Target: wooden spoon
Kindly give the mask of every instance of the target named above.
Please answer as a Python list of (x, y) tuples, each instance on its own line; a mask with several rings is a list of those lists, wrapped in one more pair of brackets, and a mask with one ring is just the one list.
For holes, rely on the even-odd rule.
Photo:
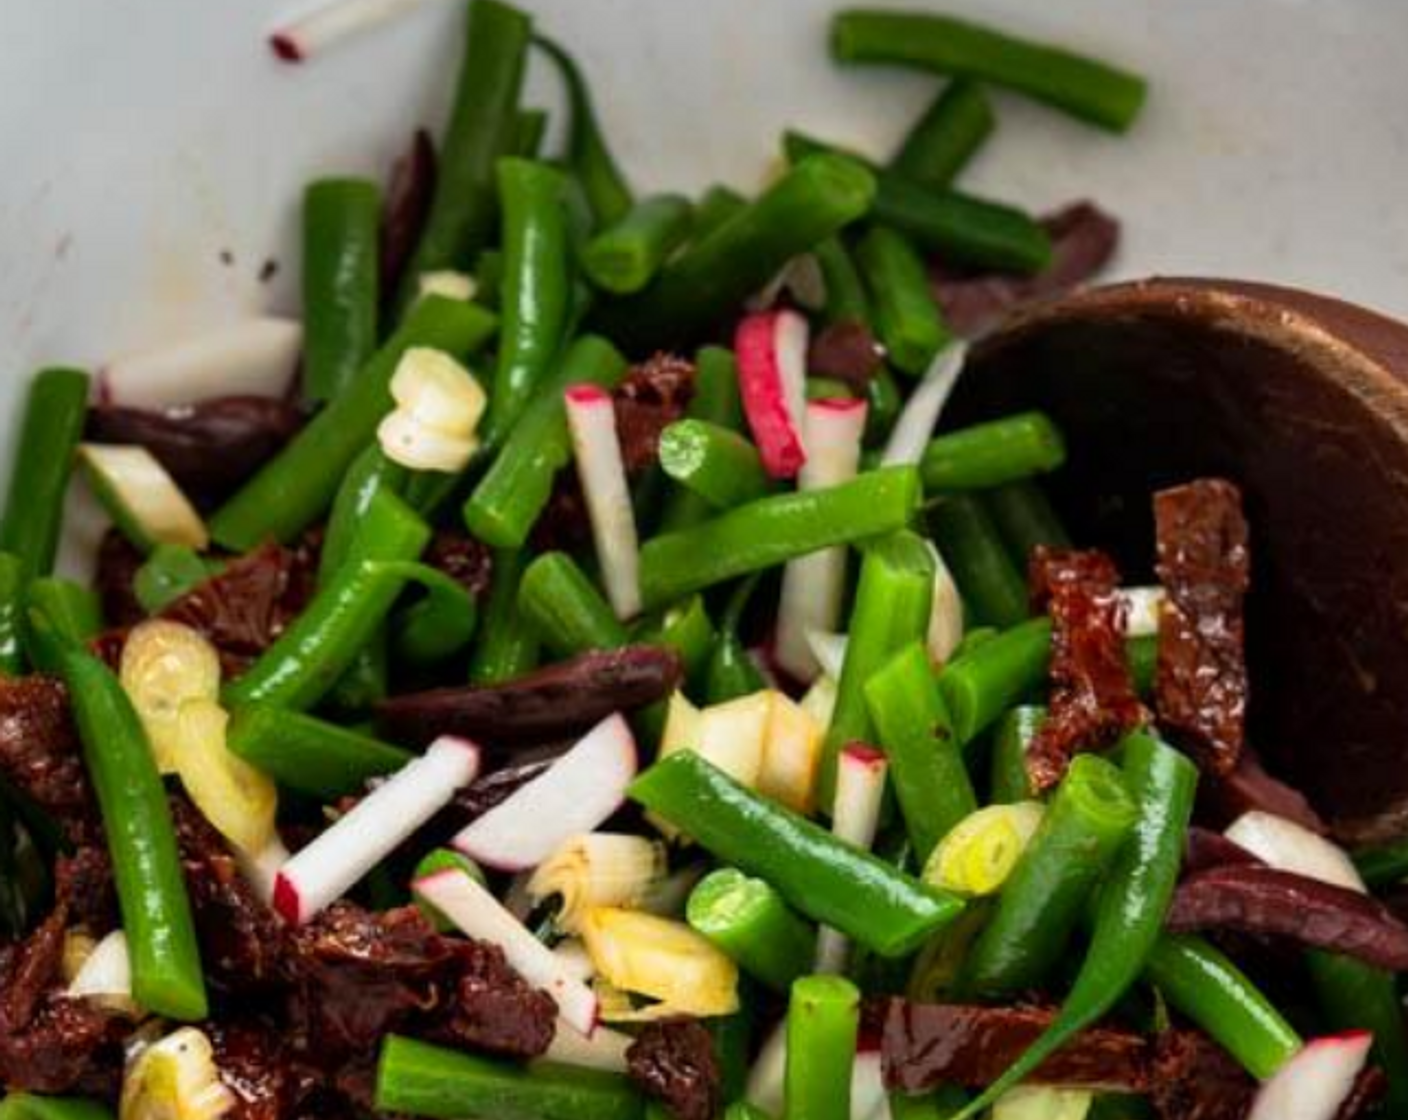
[(1252, 527), (1255, 571), (1247, 625), (1252, 678), (1250, 737), (1271, 769), (1305, 793), (1347, 842), (1368, 842), (1408, 834), (1408, 327), (1352, 305), (1301, 291), (1244, 282), (1161, 279), (1091, 290), (1022, 312), (976, 348), (948, 415), (954, 423), (1034, 405), (1050, 412), (1068, 434), (1069, 462), (1052, 480), (1053, 496), (1077, 538), (1112, 549), (1130, 581), (1149, 579), (1152, 559), (1151, 491), (1201, 475), (1224, 475), (1243, 486)]

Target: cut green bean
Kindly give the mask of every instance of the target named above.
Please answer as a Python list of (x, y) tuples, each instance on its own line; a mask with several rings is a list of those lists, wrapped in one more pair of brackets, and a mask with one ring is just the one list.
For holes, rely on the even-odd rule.
[(679, 751), (660, 761), (634, 780), (628, 796), (677, 827), (721, 861), (769, 883), (798, 911), (843, 933), (886, 958), (910, 954), (963, 910), (960, 900), (920, 882), (873, 854), (846, 843), (816, 824), (743, 786), (693, 751)]
[(482, 438), (491, 446), (497, 446), (514, 426), (531, 398), (541, 389), (565, 342), (571, 299), (571, 277), (565, 178), (562, 172), (546, 164), (517, 158), (500, 159), (496, 170), (502, 220), (504, 274), (499, 303), (501, 319), (496, 371)]
[[(74, 581), (57, 577), (41, 577), (30, 581), (25, 593), (26, 608), (42, 612), (53, 630), (72, 643), (85, 644), (102, 631), (101, 603), (95, 591)], [(44, 671), (51, 671), (41, 662), (42, 649), (35, 646), (33, 628), (26, 625), (27, 656), (31, 664)]]
[[(368, 362), (344, 392), (314, 417), (304, 429), (218, 510), (208, 525), (214, 541), (234, 551), (248, 551), (270, 537), (287, 542), (318, 519), (329, 506), (353, 461), (374, 438), (378, 424), (393, 405), (388, 385), (401, 357), (411, 347), (433, 347), (461, 359), (486, 342), (497, 326), (493, 315), (471, 304), (432, 295), (416, 303), (395, 333)], [(477, 0), (477, 6), (492, 0)]]
[(694, 208), (694, 217), (691, 235), (693, 240), (703, 240), (747, 206), (748, 201), (742, 194), (723, 184), (715, 184), (703, 194)]
[[(1010, 206), (952, 190), (937, 191), (913, 182), (902, 175), (862, 163), (874, 175), (875, 189), (871, 210), (873, 219), (904, 234), (921, 250), (936, 254), (949, 263), (975, 268), (1028, 273), (1042, 271), (1051, 261), (1051, 241), (1043, 227), (1027, 214)], [(825, 154), (855, 158), (853, 154), (808, 136), (789, 131), (784, 138), (786, 154), (792, 163)]]
[(1266, 1080), (1300, 1049), (1301, 1039), (1288, 1022), (1227, 956), (1200, 937), (1167, 934), (1161, 935), (1146, 963), (1145, 975), (1173, 1008), (1211, 1035), (1257, 1080)]
[(930, 523), (934, 538), (975, 623), (1005, 628), (1014, 626), (1028, 616), (1028, 598), (1025, 576), (1012, 562), (994, 524), (977, 496), (970, 494), (954, 494), (941, 501), (931, 514)]
[(485, 685), (499, 683), (527, 673), (537, 665), (540, 642), (537, 633), (519, 609), (518, 598), (520, 580), (529, 560), (526, 550), (501, 550), (494, 551), (491, 583), (478, 642), (471, 657), (469, 671), (470, 684)]
[(1050, 619), (1038, 618), (1015, 626), (946, 665), (938, 677), (938, 685), (953, 722), (954, 731), (961, 743), (967, 743), (993, 723), (1003, 712), (1045, 683), (1049, 666), (1052, 629)]
[(227, 732), (227, 744), (230, 750), (289, 789), (331, 803), (340, 797), (364, 791), (367, 780), (397, 771), (415, 758), (411, 753), (345, 727), (284, 708), (263, 704), (248, 704), (234, 710)]
[(1071, 548), (1071, 539), (1040, 484), (1031, 480), (1018, 480), (991, 489), (982, 496), (984, 506), (1000, 534), (1014, 562), (1020, 570), (1025, 570), (1034, 549), (1039, 546)]
[(860, 993), (854, 984), (840, 976), (820, 975), (799, 978), (792, 986), (786, 1019), (787, 1045), (783, 1120), (850, 1120), (850, 1093), (860, 1015)]
[(1398, 997), (1395, 974), (1346, 956), (1311, 949), (1306, 956), (1313, 989), (1330, 1028), (1335, 1031), (1361, 1029), (1371, 1031), (1374, 1037), (1372, 1056), (1388, 1076), (1389, 1088), (1384, 1104), (1387, 1116), (1408, 1115), (1408, 1048), (1402, 1006)]
[(318, 583), (325, 584), (346, 560), (362, 528), (363, 522), (378, 493), (385, 491), (395, 494), (402, 494), (410, 475), (409, 470), (387, 458), (378, 443), (372, 442), (351, 463), (337, 490), (325, 528), (323, 544), (319, 556)]
[(549, 115), (546, 109), (530, 107), (519, 109), (515, 115), (514, 124), (514, 138), (510, 149), (512, 155), (527, 159), (535, 159), (539, 158), (549, 124)]
[(1055, 792), (1037, 830), (1002, 887), (994, 913), (967, 956), (959, 984), (964, 992), (995, 1001), (1041, 985), (1063, 959), (1089, 899), (1134, 825), (1137, 808), (1117, 766), (1089, 753), (1076, 755)]
[(142, 725), (117, 677), (103, 662), (57, 628), (40, 610), (30, 609), (29, 629), (44, 652), (34, 661), (52, 667), (67, 685), (87, 773), (96, 793), (114, 873), (123, 928), (127, 934), (134, 1000), (152, 1013), (187, 1022), (205, 1019), (208, 1009), (200, 953), (166, 794)]
[(702, 596), (696, 594), (666, 610), (655, 625), (647, 629), (641, 639), (644, 644), (662, 645), (675, 650), (680, 656), (683, 667), (686, 690), (692, 692), (703, 688), (709, 660), (716, 643), (717, 637)]
[(847, 322), (869, 324), (871, 318), (870, 305), (860, 273), (852, 256), (838, 236), (832, 236), (818, 243), (812, 251), (822, 275), (826, 296), (823, 314), (828, 324)]
[[(739, 431), (744, 426), (736, 363), (731, 351), (718, 347), (703, 347), (696, 356), (695, 390), (686, 418), (713, 424), (732, 431)], [(712, 516), (715, 508), (697, 494), (687, 488), (675, 487), (667, 497), (659, 522), (660, 532), (669, 532), (694, 526)]]
[(940, 696), (924, 643), (915, 641), (896, 652), (865, 684), (864, 691), (870, 715), (889, 760), (889, 774), (916, 861), (922, 867), (941, 838), (979, 806), (961, 752), (949, 726), (949, 716)]
[(927, 493), (946, 493), (989, 488), (1052, 471), (1061, 465), (1065, 458), (1064, 441), (1054, 423), (1042, 412), (1026, 412), (974, 425), (936, 437), (926, 446), (920, 467)]
[(18, 447), (11, 468), (3, 517), (0, 521), (0, 548), (18, 557), (25, 580), (51, 573), (62, 526), (64, 502), (76, 450), (83, 434), (90, 384), (89, 374), (77, 369), (51, 368), (37, 372), (30, 386), (19, 431)]
[(375, 350), (378, 341), (380, 192), (373, 183), (360, 179), (323, 179), (308, 185), (303, 201), (303, 253), (302, 286), (304, 321), (302, 374), (304, 397), (315, 402), (329, 401), (344, 391)]
[(699, 495), (717, 509), (728, 509), (765, 496), (774, 490), (774, 484), (763, 467), (759, 453), (752, 443), (735, 432), (706, 421), (686, 419), (669, 425), (661, 434), (659, 446), (660, 464), (666, 475), (679, 484)]
[(879, 63), (913, 67), (930, 72), (969, 78), (1008, 88), (1055, 106), (1092, 123), (1118, 131), (1127, 130), (1138, 114), (1145, 100), (1146, 84), (1140, 76), (1067, 50), (1023, 40), (956, 17), (933, 13), (914, 13), (857, 8), (834, 15), (831, 40), (832, 56), (841, 63)]
[(702, 240), (695, 241), (665, 266), (654, 283), (643, 292), (602, 309), (597, 318), (599, 330), (639, 351), (692, 339), (727, 318), (747, 296), (761, 289), (790, 259), (869, 211), (875, 184), (869, 172), (854, 160), (829, 155), (800, 161), (756, 199)]
[(1392, 885), (1408, 876), (1408, 838), (1383, 845), (1354, 852), (1352, 857), (1356, 867), (1368, 887), (1375, 890)]
[(901, 234), (882, 225), (870, 229), (857, 245), (856, 258), (871, 297), (872, 321), (892, 365), (903, 373), (917, 378), (927, 370), (935, 354), (950, 338), (932, 294), (927, 270), (923, 261)]
[(478, 620), (477, 602), (472, 594), (448, 595), (444, 593), (450, 586), (464, 591), (463, 586), (443, 573), (436, 573), (449, 582), (434, 589), (394, 617), (390, 627), (390, 652), (398, 662), (413, 666), (430, 666), (438, 664), (467, 647), (472, 640)]
[(646, 608), (657, 607), (732, 578), (771, 567), (801, 555), (837, 544), (847, 544), (906, 527), (918, 506), (918, 479), (913, 467), (892, 467), (863, 474), (851, 482), (820, 490), (778, 494), (739, 506), (695, 527), (663, 535), (648, 541), (641, 549), (641, 586)]
[(496, 1117), (505, 1120), (643, 1120), (643, 1100), (624, 1076), (599, 1070), (540, 1061), (528, 1066), (436, 1046), (391, 1034), (384, 1040), (377, 1068), (374, 1107), (380, 1112), (402, 1113), (444, 1120), (461, 1120), (466, 1116)]
[(25, 579), (22, 560), (14, 553), (0, 552), (0, 675), (11, 677), (19, 676), (24, 671), (24, 651), (23, 647), (25, 596)]
[(189, 546), (163, 543), (156, 546), (137, 570), (132, 581), (133, 592), (142, 609), (149, 614), (157, 613), (216, 574), (222, 566), (219, 562), (209, 562)]
[(30, 1093), (9, 1093), (0, 1103), (0, 1120), (115, 1120), (111, 1109), (102, 1102), (92, 1098), (48, 1096)]
[(882, 445), (889, 435), (899, 415), (903, 402), (896, 380), (887, 367), (881, 366), (870, 380), (866, 388), (867, 410), (865, 441), (867, 449)]
[(578, 65), (569, 53), (554, 41), (544, 36), (536, 36), (534, 42), (558, 67), (567, 90), (570, 112), (566, 159), (585, 195), (596, 224), (600, 226), (608, 226), (620, 220), (630, 209), (633, 203), (632, 192), (604, 139), (587, 84)]
[(588, 335), (575, 341), (559, 360), (556, 370), (540, 389), (504, 441), (498, 455), (465, 504), (463, 512), (466, 525), (477, 538), (497, 548), (521, 549), (550, 496), (557, 472), (571, 460), (571, 447), (562, 393), (573, 384), (593, 384), (609, 390), (623, 377), (626, 367), (625, 360), (608, 342)]
[(913, 1096), (900, 1092), (891, 1092), (888, 1097), (891, 1120), (952, 1120), (968, 1102), (969, 1096), (963, 1089), (952, 1085), (941, 1085), (927, 1093)]
[(991, 134), (997, 124), (989, 97), (977, 83), (960, 79), (948, 83), (908, 132), (890, 163), (891, 169), (919, 184), (933, 188), (947, 188)]
[(1046, 717), (1046, 707), (1038, 705), (1020, 705), (1005, 712), (998, 725), (993, 744), (991, 759), (991, 803), (1010, 804), (1033, 799), (1036, 795), (1027, 766), (1027, 755), (1030, 744)]
[(585, 247), (582, 258), (583, 269), (590, 280), (603, 290), (618, 295), (630, 295), (644, 288), (674, 251), (688, 239), (691, 229), (692, 205), (684, 196), (664, 194), (641, 200), (618, 221), (597, 233)]
[(696, 886), (688, 901), (686, 913), (687, 922), (738, 964), (744, 972), (776, 991), (786, 992), (794, 980), (810, 969), (815, 956), (816, 930), (789, 908), (777, 891), (760, 879), (751, 878), (734, 868), (725, 868), (712, 872)]
[(498, 159), (511, 153), (517, 138), (517, 116), (531, 26), (530, 16), (499, 0), (471, 0), (465, 32), (465, 45), (450, 118), (442, 143), (434, 194), (421, 237), (406, 270), (398, 303), (405, 309), (417, 295), (420, 274), (440, 269), (469, 267), (492, 236), (497, 208), (495, 166)]
[(1157, 635), (1128, 639), (1125, 646), (1131, 677), (1136, 693), (1142, 697), (1150, 696), (1153, 689), (1157, 668), (1158, 640)]
[(745, 648), (739, 631), (744, 612), (761, 579), (760, 572), (741, 580), (731, 593), (720, 621), (718, 636), (706, 669), (705, 694), (706, 703), (711, 705), (751, 694), (767, 687), (763, 675)]
[(602, 594), (571, 557), (562, 552), (548, 552), (534, 559), (525, 570), (519, 587), (519, 609), (535, 628), (544, 646), (557, 657), (568, 657), (590, 650), (619, 648), (629, 641), (627, 632)]

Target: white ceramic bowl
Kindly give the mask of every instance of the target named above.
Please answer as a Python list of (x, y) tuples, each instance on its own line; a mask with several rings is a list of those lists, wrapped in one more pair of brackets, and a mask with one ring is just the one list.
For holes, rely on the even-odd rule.
[[(381, 176), (416, 124), (439, 125), (460, 51), (462, 0), (426, 0), (405, 19), (298, 67), (274, 62), (264, 39), (271, 26), (308, 5), (302, 0), (5, 0), (0, 45), (0, 138), (6, 156), (0, 190), (0, 408), (12, 416), (14, 397), (35, 365), (56, 361), (91, 363), (260, 309), (295, 310), (294, 218), (302, 186), (312, 176), (341, 172)], [(1392, 0), (1065, 0), (1058, 6), (1024, 0), (944, 0), (942, 7), (1103, 55), (1150, 76), (1150, 105), (1130, 136), (1112, 137), (1015, 97), (999, 95), (1001, 129), (963, 181), (968, 188), (1039, 208), (1093, 196), (1124, 218), (1127, 235), (1115, 275), (1161, 272), (1243, 276), (1309, 287), (1408, 316), (1408, 74), (1399, 57), (1408, 35), (1408, 4)], [(832, 67), (825, 55), (829, 0), (526, 0), (542, 25), (576, 49), (589, 72), (610, 137), (638, 185), (693, 190), (720, 179), (749, 188), (759, 182), (788, 124), (883, 154), (938, 86), (923, 75)], [(540, 63), (530, 75), (531, 100), (556, 106), (559, 92)], [(280, 264), (272, 282), (258, 279), (267, 260)]]

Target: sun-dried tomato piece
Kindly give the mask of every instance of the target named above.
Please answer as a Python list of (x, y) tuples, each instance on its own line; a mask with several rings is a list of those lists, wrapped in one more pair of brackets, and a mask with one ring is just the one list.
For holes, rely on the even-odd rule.
[(661, 1101), (677, 1120), (713, 1120), (720, 1103), (722, 1075), (709, 1031), (697, 1020), (686, 1016), (646, 1024), (627, 1052), (628, 1073), (632, 1080), (647, 1094)]
[(629, 474), (637, 474), (657, 461), (660, 436), (665, 427), (683, 418), (694, 393), (695, 368), (693, 362), (673, 354), (657, 353), (645, 361), (633, 366), (613, 392), (618, 435), (625, 467)]

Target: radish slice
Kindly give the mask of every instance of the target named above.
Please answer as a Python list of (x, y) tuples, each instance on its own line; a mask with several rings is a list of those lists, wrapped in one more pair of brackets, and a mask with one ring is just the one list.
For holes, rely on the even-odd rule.
[(1372, 1044), (1372, 1033), (1365, 1031), (1354, 1031), (1312, 1039), (1291, 1058), (1259, 1089), (1246, 1120), (1332, 1120), (1353, 1089), (1357, 1078), (1364, 1067)]
[[(846, 589), (847, 547), (837, 546), (816, 551), (789, 561), (784, 569), (775, 643), (775, 659), (784, 671), (802, 683), (811, 683), (823, 669), (814, 655), (807, 637), (808, 630), (834, 631), (839, 626)], [(865, 401), (828, 399), (808, 402), (804, 415), (805, 462), (797, 476), (800, 490), (817, 490), (839, 485), (856, 477), (867, 411)]]
[(559, 958), (499, 903), (492, 893), (460, 869), (447, 869), (417, 880), (413, 885), (415, 893), (424, 899), (470, 938), (492, 943), (502, 950), (508, 963), (533, 987), (545, 990), (556, 1002), (561, 1016), (572, 1028), (588, 1038), (592, 1035), (598, 1021), (598, 1000), (590, 988), (578, 977), (569, 963)]
[[(785, 1017), (767, 1038), (750, 1070), (744, 1096), (747, 1103), (771, 1116), (781, 1116), (783, 1111), (787, 1051), (786, 1022)], [(849, 1116), (854, 1120), (890, 1120), (888, 1096), (883, 1081), (883, 1069), (880, 1051), (873, 1049), (861, 1049), (855, 1056), (852, 1072)]]
[(937, 666), (942, 666), (951, 656), (961, 642), (964, 634), (963, 606), (958, 588), (941, 554), (932, 541), (924, 540), (935, 562), (931, 613), (926, 638), (926, 646), (931, 661)]
[(140, 408), (165, 408), (228, 395), (283, 397), (291, 384), (302, 341), (302, 325), (294, 320), (274, 317), (259, 317), (228, 325), (196, 338), (181, 340), (166, 348), (115, 359), (100, 374), (100, 395), (107, 403)]
[(596, 385), (575, 385), (565, 391), (565, 409), (577, 469), (587, 507), (596, 552), (607, 596), (618, 618), (628, 619), (638, 614), (642, 606), (639, 579), (639, 544), (632, 503), (618, 436), (615, 411), (611, 395)]
[[(833, 804), (833, 834), (839, 839), (867, 851), (872, 847), (878, 827), (888, 771), (888, 762), (883, 752), (863, 744), (849, 744), (839, 754), (835, 798)], [(818, 931), (815, 971), (819, 973), (839, 973), (844, 971), (849, 957), (849, 940), (831, 927), (823, 926)], [(853, 1110), (852, 1116), (864, 1115)]]
[(551, 855), (564, 841), (579, 834), (591, 832), (609, 818), (625, 799), (625, 790), (637, 772), (636, 744), (626, 720), (618, 713), (608, 716), (546, 770), (495, 807), (482, 815), (453, 838), (452, 845), (487, 867), (514, 872), (537, 866)]
[(304, 923), (341, 896), (448, 803), (456, 790), (474, 779), (480, 770), (481, 750), (468, 740), (444, 735), (431, 744), (424, 756), (404, 766), (285, 864), (276, 877), (273, 894), (273, 908), (293, 925)]
[(1161, 586), (1123, 588), (1118, 592), (1125, 612), (1125, 634), (1127, 638), (1152, 637), (1159, 633), (1159, 619), (1166, 597), (1165, 589)]
[(65, 994), (72, 998), (89, 997), (102, 1000), (130, 1000), (132, 995), (131, 982), (131, 966), (127, 939), (123, 930), (117, 929), (105, 936), (95, 947), (69, 985)]
[(598, 1026), (589, 1037), (584, 1036), (564, 1020), (560, 1018), (552, 1040), (542, 1059), (568, 1065), (624, 1074), (627, 1070), (626, 1052), (634, 1040), (630, 1035), (604, 1026)]
[(775, 478), (794, 478), (806, 460), (802, 433), (805, 402), (805, 377), (809, 329), (806, 319), (794, 310), (760, 312), (741, 319), (735, 335), (740, 391), (747, 420), (767, 472)]
[(412, 11), (423, 0), (335, 0), (273, 31), (268, 38), (270, 49), (280, 61), (292, 63), (302, 62), (337, 42), (361, 33)]
[(888, 1095), (883, 1079), (882, 1062), (880, 1050), (859, 1050), (854, 1057), (850, 1090), (850, 1117), (854, 1120), (889, 1120), (890, 1114)]
[(846, 634), (814, 630), (807, 633), (807, 638), (812, 654), (818, 662), (824, 675), (839, 680), (846, 653), (848, 638)]
[(911, 465), (919, 463), (951, 393), (963, 368), (967, 352), (967, 343), (956, 341), (943, 348), (935, 357), (923, 379), (910, 396), (893, 429), (882, 454), (882, 465)]
[(1306, 828), (1285, 818), (1258, 809), (1244, 814), (1225, 830), (1225, 836), (1272, 867), (1366, 894), (1367, 888), (1349, 856), (1336, 845)]

